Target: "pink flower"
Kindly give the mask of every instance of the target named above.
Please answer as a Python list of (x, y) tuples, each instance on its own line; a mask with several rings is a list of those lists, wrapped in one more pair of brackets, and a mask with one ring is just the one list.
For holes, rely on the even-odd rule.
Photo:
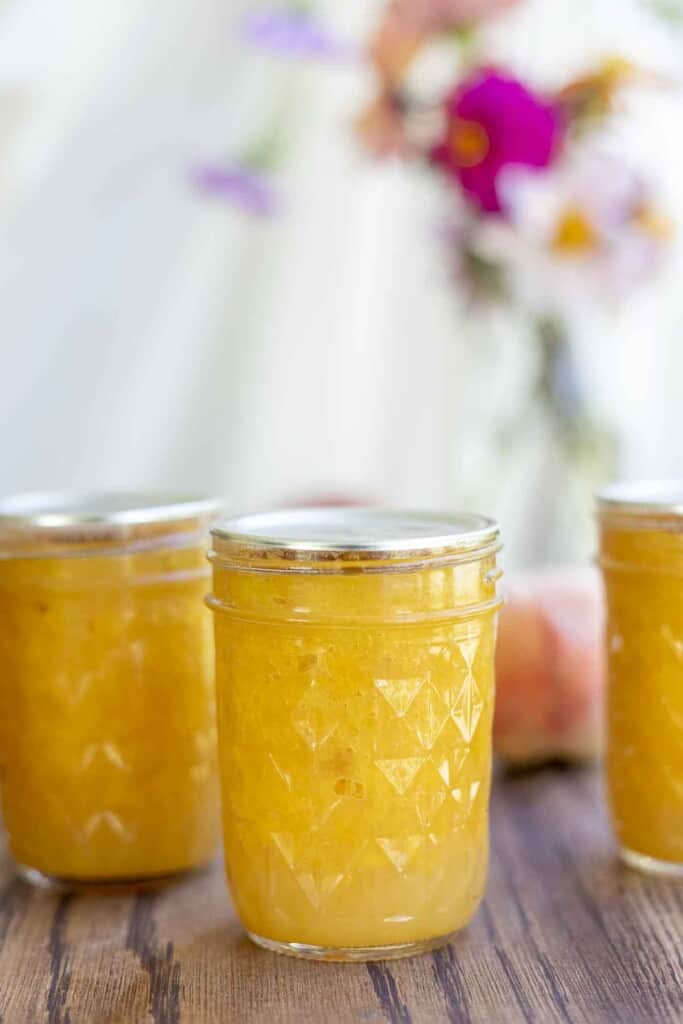
[(393, 6), (397, 17), (408, 27), (419, 31), (432, 32), (455, 27), (464, 27), (486, 19), (516, 4), (520, 0), (396, 0)]
[(505, 73), (491, 69), (480, 69), (464, 82), (447, 98), (445, 106), (446, 123), (445, 136), (432, 150), (432, 160), (460, 184), (470, 202), (486, 213), (501, 213), (502, 205), (498, 190), (499, 176), (506, 167), (515, 166), (543, 169), (551, 164), (559, 149), (563, 134), (562, 117), (558, 108), (536, 95), (520, 82)]

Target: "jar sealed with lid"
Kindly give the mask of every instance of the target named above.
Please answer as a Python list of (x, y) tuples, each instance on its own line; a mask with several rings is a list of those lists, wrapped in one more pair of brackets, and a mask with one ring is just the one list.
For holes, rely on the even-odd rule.
[(362, 509), (312, 509), (242, 517), (219, 525), (213, 532), (214, 587), (209, 602), (215, 613), (219, 739), (227, 877), (242, 921), (255, 942), (276, 951), (318, 959), (386, 959), (437, 947), (470, 921), (482, 897), (487, 872), (489, 795), (494, 677), (498, 528), (486, 518)]
[(220, 833), (216, 763), (213, 646), (210, 617), (202, 601), (206, 588), (206, 541), (217, 503), (134, 494), (30, 495), (0, 502), (0, 756), (3, 763), (1, 794), (10, 851), (28, 881), (65, 884), (140, 883), (171, 876), (206, 864), (216, 854)]
[(624, 861), (635, 867), (656, 872), (683, 875), (683, 482), (618, 485), (598, 494), (601, 531), (601, 563), (605, 580), (608, 610), (607, 646), (608, 666), (607, 791), (616, 834)]

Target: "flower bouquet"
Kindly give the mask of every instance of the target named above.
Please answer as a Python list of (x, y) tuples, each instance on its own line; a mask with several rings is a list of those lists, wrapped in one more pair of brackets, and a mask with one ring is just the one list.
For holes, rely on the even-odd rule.
[[(424, 168), (445, 192), (442, 241), (451, 269), (450, 276), (469, 331), (479, 331), (469, 350), (483, 354), (479, 383), (470, 388), (480, 402), (501, 355), (490, 346), (496, 320), (519, 334), (529, 367), (519, 403), (492, 423), (489, 467), (483, 467), (479, 456), (486, 415), (469, 409), (453, 427), (462, 464), (468, 420), (477, 424), (477, 437), (470, 448), (477, 453), (471, 482), (456, 473), (452, 500), (497, 505), (490, 491), (476, 492), (482, 481), (496, 479), (512, 484), (503, 467), (521, 463), (520, 446), (530, 430), (540, 436), (547, 463), (534, 491), (547, 495), (536, 517), (529, 508), (510, 517), (534, 523), (534, 537), (520, 561), (542, 561), (548, 557), (572, 557), (577, 551), (558, 543), (559, 504), (566, 503), (559, 478), (575, 482), (573, 497), (586, 510), (594, 484), (611, 471), (617, 446), (609, 424), (596, 412), (576, 349), (576, 337), (585, 321), (619, 310), (635, 288), (651, 277), (660, 265), (671, 235), (671, 225), (660, 209), (651, 184), (610, 142), (609, 132), (628, 90), (657, 81), (620, 56), (607, 58), (589, 72), (550, 91), (528, 82), (506, 67), (487, 61), (478, 33), (483, 22), (518, 4), (521, 0), (396, 0), (388, 4), (367, 49), (377, 83), (376, 93), (356, 124), (366, 149), (378, 157), (397, 157)], [(425, 54), (438, 50), (452, 70), (433, 92), (424, 89)]]

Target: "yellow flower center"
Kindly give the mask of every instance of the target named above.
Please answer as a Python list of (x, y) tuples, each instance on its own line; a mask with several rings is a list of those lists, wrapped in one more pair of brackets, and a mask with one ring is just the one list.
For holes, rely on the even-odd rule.
[(618, 86), (637, 77), (637, 68), (632, 62), (625, 58), (618, 55), (615, 55), (607, 58), (597, 72), (596, 77), (608, 86)]
[(457, 119), (451, 127), (450, 144), (453, 155), (458, 166), (467, 168), (476, 166), (481, 163), (489, 151), (489, 140), (487, 132), (479, 122)]
[(597, 233), (589, 217), (584, 211), (577, 207), (567, 209), (558, 220), (551, 242), (551, 247), (554, 251), (563, 255), (578, 255), (589, 252), (597, 246)]
[(673, 237), (673, 226), (671, 221), (653, 207), (643, 206), (636, 214), (634, 221), (635, 225), (642, 231), (657, 241), (667, 242)]

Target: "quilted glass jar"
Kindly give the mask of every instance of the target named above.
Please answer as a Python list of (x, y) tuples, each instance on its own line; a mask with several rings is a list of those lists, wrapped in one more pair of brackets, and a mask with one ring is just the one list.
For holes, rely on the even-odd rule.
[(1, 797), (10, 850), (22, 874), (31, 881), (69, 885), (146, 882), (196, 868), (212, 859), (220, 842), (220, 818), (216, 760), (214, 676), (211, 618), (205, 607), (208, 528), (215, 515), (216, 503), (134, 495), (47, 495), (10, 499), (0, 503), (0, 748), (3, 763)]
[(437, 947), (470, 921), (481, 899), (486, 880), (497, 591), (498, 528), (490, 521), (476, 516), (440, 516), (359, 509), (311, 509), (244, 517), (218, 526), (213, 532), (214, 587), (209, 602), (215, 613), (219, 744), (227, 876), (240, 917), (254, 941), (276, 951), (318, 959), (386, 959)]
[(608, 668), (607, 791), (614, 827), (624, 860), (632, 866), (660, 873), (683, 875), (683, 482), (675, 483), (647, 483), (613, 486), (599, 494), (601, 530), (601, 562), (605, 580), (608, 610), (607, 644)]

